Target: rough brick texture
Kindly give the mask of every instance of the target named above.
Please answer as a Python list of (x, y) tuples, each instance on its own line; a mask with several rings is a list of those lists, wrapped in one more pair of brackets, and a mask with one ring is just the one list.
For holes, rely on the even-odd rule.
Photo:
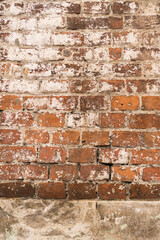
[(3, 0), (0, 4), (0, 144), (0, 197), (28, 197), (48, 199), (99, 199), (106, 200), (153, 199), (160, 199), (160, 62), (160, 35), (159, 31), (160, 19), (160, 5), (158, 0), (149, 1), (143, 0), (128, 1), (102, 0), (69, 0), (65, 1), (37, 0), (33, 1)]

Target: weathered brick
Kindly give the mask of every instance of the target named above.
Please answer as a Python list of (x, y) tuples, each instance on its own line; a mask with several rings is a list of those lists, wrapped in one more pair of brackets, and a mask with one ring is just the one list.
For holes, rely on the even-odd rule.
[(130, 163), (133, 164), (159, 164), (160, 162), (160, 150), (156, 149), (143, 149), (141, 150), (131, 150), (130, 153), (131, 157), (130, 155)]
[(84, 1), (84, 13), (89, 14), (105, 14), (105, 15), (110, 13), (110, 6), (109, 2), (98, 2), (98, 1), (96, 2)]
[(76, 145), (80, 143), (80, 132), (76, 131), (67, 130), (63, 130), (61, 131), (57, 131), (53, 133), (52, 142), (54, 144), (72, 145)]
[(53, 109), (59, 110), (70, 111), (77, 109), (78, 103), (78, 97), (76, 96), (53, 96), (52, 98), (51, 96), (50, 103), (50, 108)]
[(138, 129), (143, 128), (141, 129), (149, 128), (153, 128), (151, 127), (158, 128), (159, 130), (160, 126), (160, 115), (152, 114), (133, 114), (130, 116), (129, 123), (129, 127), (131, 128)]
[(156, 27), (160, 24), (160, 16), (158, 15), (142, 16), (138, 15), (136, 16), (126, 16), (124, 22), (125, 22), (125, 26), (128, 28), (137, 29), (152, 29)]
[(98, 45), (102, 45), (111, 44), (111, 33), (109, 32), (105, 32), (107, 31), (103, 32), (101, 31), (95, 32), (89, 31), (91, 32), (85, 32), (84, 35), (84, 44), (90, 46)]
[(51, 166), (50, 171), (50, 179), (54, 180), (71, 181), (72, 181), (78, 178), (78, 166), (70, 165), (54, 165), (56, 166)]
[(85, 29), (121, 29), (123, 26), (123, 19), (120, 17), (102, 17), (97, 18), (75, 17), (71, 17), (73, 18), (68, 17), (67, 20), (67, 28), (72, 30)]
[(38, 92), (39, 90), (39, 82), (37, 81), (29, 80), (25, 81), (27, 80), (6, 80), (8, 81), (4, 80), (6, 81), (0, 81), (0, 90), (4, 92), (15, 93), (27, 93), (34, 94)]
[(32, 113), (26, 112), (2, 112), (4, 113), (0, 113), (0, 122), (2, 126), (9, 126), (7, 127), (14, 126), (25, 127), (29, 127), (33, 126), (34, 122), (34, 117)]
[(80, 107), (81, 111), (92, 110), (98, 110), (107, 109), (107, 101), (105, 97), (106, 96), (83, 96), (85, 97), (81, 97), (80, 100)]
[(35, 96), (36, 97), (29, 96), (25, 96), (23, 100), (24, 100), (24, 105), (25, 109), (37, 111), (35, 110), (46, 109), (48, 108), (50, 103), (49, 101), (49, 97), (45, 96), (42, 97), (38, 96), (39, 97)]
[(126, 164), (128, 163), (128, 159), (129, 157), (128, 153), (126, 149), (118, 149), (116, 148), (112, 149), (100, 148), (99, 151), (99, 162), (102, 163), (120, 164)]
[(158, 167), (147, 167), (143, 169), (143, 177), (142, 177), (144, 181), (160, 181), (160, 168)]
[(45, 80), (41, 82), (40, 87), (40, 92), (45, 93), (60, 93), (67, 92), (69, 88), (69, 84), (68, 81), (64, 80), (46, 80), (45, 78)]
[(0, 180), (16, 180), (24, 178), (22, 176), (22, 166), (18, 165), (12, 165), (6, 164), (8, 165), (4, 164), (6, 165), (1, 165), (0, 168)]
[(125, 87), (124, 85), (124, 81), (122, 80), (101, 80), (99, 84), (99, 91), (102, 92), (123, 92)]
[(80, 33), (76, 32), (77, 33), (71, 32), (59, 32), (61, 33), (56, 32), (52, 34), (50, 39), (51, 43), (52, 44), (56, 46), (56, 45), (61, 46), (72, 46), (76, 45), (77, 46), (81, 46), (83, 44), (84, 38), (83, 34), (79, 32)]
[(92, 183), (72, 183), (74, 184), (69, 184), (69, 199), (92, 199), (96, 198), (96, 194), (95, 185)]
[(112, 174), (111, 179), (114, 181), (118, 181), (123, 182), (123, 181), (127, 182), (131, 182), (137, 180), (138, 180), (139, 174), (139, 168), (138, 168), (134, 166), (130, 167), (132, 166), (116, 166), (112, 167)]
[(109, 178), (109, 168), (108, 166), (96, 165), (84, 165), (86, 166), (81, 166), (80, 169), (81, 178), (84, 180), (93, 181), (108, 180)]
[(47, 166), (39, 165), (28, 165), (24, 167), (24, 175), (25, 179), (41, 179), (45, 180), (48, 179), (48, 168)]
[(40, 147), (39, 152), (38, 162), (43, 163), (64, 163), (66, 160), (66, 152), (64, 148), (54, 147)]
[(148, 146), (149, 147), (160, 147), (160, 132), (145, 132), (143, 133), (144, 139), (144, 145)]
[(41, 130), (26, 130), (25, 133), (24, 141), (29, 144), (33, 144), (48, 143), (49, 141), (49, 134), (48, 132), (44, 130), (45, 131)]
[(119, 131), (115, 132), (113, 132), (113, 136), (112, 138), (113, 144), (112, 142), (113, 146), (115, 146), (120, 147), (118, 146), (125, 147), (137, 147), (141, 146), (141, 133), (137, 132), (125, 131), (120, 132), (122, 131), (117, 132)]
[(126, 127), (126, 125), (127, 115), (122, 113), (100, 113), (99, 116), (99, 126), (103, 128), (122, 128)]
[(34, 148), (32, 147), (26, 147), (22, 146), (22, 147), (13, 146), (9, 146), (9, 148), (7, 147), (0, 147), (0, 162), (10, 162), (14, 161), (19, 162), (32, 162), (36, 160), (36, 152)]
[(120, 48), (109, 48), (109, 57), (113, 60), (119, 60), (121, 57), (122, 53), (122, 49)]
[(92, 131), (94, 132), (88, 131), (84, 131), (82, 134), (82, 143), (85, 145), (96, 145), (94, 146), (101, 145), (108, 145), (110, 144), (109, 133), (104, 131)]
[(159, 93), (160, 91), (160, 82), (157, 80), (127, 80), (127, 91), (130, 93), (151, 93), (149, 92), (155, 93)]
[(16, 144), (20, 143), (21, 136), (21, 132), (17, 130), (5, 129), (0, 129), (0, 144), (8, 144), (13, 145), (11, 144)]
[(22, 107), (22, 98), (18, 96), (14, 95), (4, 95), (0, 96), (0, 110), (20, 110)]
[(125, 185), (117, 183), (105, 183), (103, 184), (99, 184), (98, 187), (98, 195), (100, 199), (107, 200), (111, 200), (124, 199), (125, 201), (126, 197), (126, 189)]
[(123, 46), (124, 44), (127, 45), (136, 46), (140, 44), (140, 45), (142, 44), (142, 40), (141, 33), (129, 30), (127, 32), (126, 30), (121, 32), (117, 31), (119, 32), (114, 32), (113, 35), (113, 40), (115, 45), (119, 46), (119, 45)]
[(137, 12), (139, 7), (138, 8), (138, 3), (134, 1), (127, 1), (121, 2), (123, 1), (117, 1), (119, 2), (114, 2), (112, 6), (113, 13), (118, 14), (132, 14)]
[(70, 91), (73, 93), (87, 93), (96, 92), (97, 88), (97, 84), (96, 81), (88, 80), (74, 80), (70, 82)]
[(114, 71), (116, 75), (121, 76), (128, 77), (133, 76), (137, 76), (137, 77), (142, 75), (142, 71), (141, 66), (140, 64), (113, 64), (113, 71)]

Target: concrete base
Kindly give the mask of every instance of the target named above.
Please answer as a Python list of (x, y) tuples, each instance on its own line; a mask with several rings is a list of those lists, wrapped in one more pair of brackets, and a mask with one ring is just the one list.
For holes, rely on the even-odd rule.
[(134, 201), (65, 201), (43, 200), (29, 199), (25, 200), (15, 199), (4, 199), (0, 201), (0, 240), (69, 240), (73, 239), (80, 240), (160, 240), (160, 202)]

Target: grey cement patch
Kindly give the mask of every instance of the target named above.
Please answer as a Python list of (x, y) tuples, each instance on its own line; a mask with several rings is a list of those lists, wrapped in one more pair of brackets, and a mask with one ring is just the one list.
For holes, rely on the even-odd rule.
[(25, 200), (17, 199), (4, 199), (0, 201), (0, 240), (69, 240), (73, 239), (78, 240), (160, 240), (160, 202), (127, 201), (129, 202), (121, 201), (63, 201), (45, 200), (29, 199)]

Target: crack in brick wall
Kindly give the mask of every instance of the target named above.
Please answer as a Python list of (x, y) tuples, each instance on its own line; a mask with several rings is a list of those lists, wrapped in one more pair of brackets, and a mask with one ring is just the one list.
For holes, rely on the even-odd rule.
[(1, 121), (0, 138), (0, 197), (25, 197), (59, 199), (100, 199), (104, 200), (159, 199), (160, 195), (160, 93), (160, 62), (160, 35), (159, 31), (160, 19), (160, 6), (159, 1), (102, 1), (72, 0), (64, 1), (36, 1), (0, 1), (0, 117)]

